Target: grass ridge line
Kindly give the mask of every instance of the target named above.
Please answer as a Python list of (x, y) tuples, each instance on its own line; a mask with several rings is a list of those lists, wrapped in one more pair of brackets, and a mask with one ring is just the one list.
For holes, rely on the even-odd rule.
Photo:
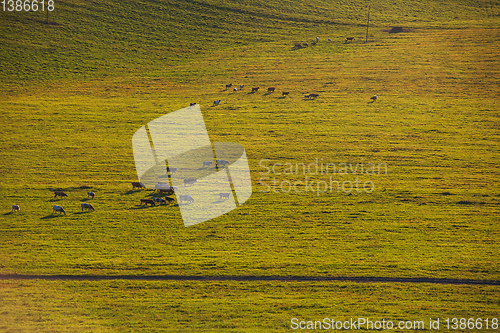
[(492, 280), (451, 279), (445, 278), (409, 278), (387, 277), (366, 277), (344, 276), (209, 276), (187, 275), (43, 275), (9, 274), (0, 274), (0, 280), (36, 280), (85, 281), (127, 280), (148, 281), (239, 281), (243, 282), (266, 281), (299, 282), (317, 282), (340, 281), (366, 283), (386, 283), (390, 282), (399, 283), (423, 283), (440, 284), (463, 285), (500, 285), (500, 281)]

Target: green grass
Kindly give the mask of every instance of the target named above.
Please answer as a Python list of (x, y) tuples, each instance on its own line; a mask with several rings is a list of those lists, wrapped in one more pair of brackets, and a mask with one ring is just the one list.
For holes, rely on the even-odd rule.
[[(372, 4), (369, 42), (364, 44), (367, 5), (361, 2), (225, 2), (208, 0), (181, 2), (109, 2), (59, 1), (51, 18), (57, 25), (43, 25), (44, 15), (3, 13), (0, 23), (1, 65), (0, 162), (0, 274), (192, 275), (207, 276), (358, 276), (500, 280), (498, 261), (499, 171), (499, 56), (498, 3), (490, 1), (379, 2)], [(264, 331), (289, 329), (293, 316), (316, 321), (328, 316), (347, 318), (354, 316), (408, 320), (451, 317), (484, 318), (498, 315), (498, 287), (413, 284), (374, 284), (310, 282), (271, 282), (1, 281), (0, 331), (181, 331), (186, 330)], [(137, 180), (130, 138), (141, 125), (194, 101), (200, 103), (211, 140), (237, 142), (245, 147), (252, 175), (253, 195), (242, 207), (211, 221), (185, 229), (177, 206), (145, 208), (138, 205), (140, 198), (152, 196), (152, 192), (131, 190), (130, 182)], [(300, 184), (296, 187), (306, 193), (283, 193), (279, 185), (309, 180), (315, 183), (331, 180), (328, 174), (268, 174), (260, 164), (313, 163), (317, 160), (325, 163), (386, 163), (387, 175), (333, 174), (332, 181), (373, 181), (373, 193), (315, 193)], [(96, 193), (94, 214), (78, 211), (89, 188)], [(320, 44), (294, 51), (295, 42), (311, 41), (319, 35)], [(63, 204), (69, 215), (52, 216), (52, 205)], [(236, 94), (223, 88), (227, 82), (247, 86)], [(400, 24), (409, 32), (389, 35), (385, 30)], [(261, 177), (275, 178), (279, 188), (268, 189)], [(67, 191), (69, 198), (52, 199), (55, 188)], [(302, 95), (315, 91), (321, 97), (306, 101)], [(10, 213), (11, 204), (21, 204), (21, 213)], [(346, 36), (357, 37), (351, 45), (342, 43)], [(264, 92), (269, 85), (277, 88), (274, 94)], [(374, 93), (380, 97), (375, 103), (367, 103)], [(248, 93), (253, 86), (261, 86), (259, 93)], [(220, 106), (212, 107), (214, 99), (223, 99)], [(291, 91), (284, 99), (280, 91)]]
[(380, 283), (370, 284), (299, 282), (278, 283), (274, 282), (254, 282), (250, 284), (238, 282), (144, 282), (123, 281), (85, 282), (18, 282), (10, 281), (2, 284), (0, 294), (4, 301), (0, 306), (3, 320), (0, 328), (9, 333), (9, 327), (16, 327), (20, 331), (43, 331), (49, 326), (52, 332), (66, 331), (119, 332), (154, 331), (160, 332), (201, 331), (225, 331), (238, 332), (289, 331), (292, 319), (296, 318), (302, 321), (322, 321), (326, 318), (344, 321), (368, 318), (372, 321), (393, 321), (396, 326), (399, 321), (423, 321), (428, 329), (429, 319), (440, 319), (441, 331), (446, 331), (444, 320), (448, 318), (491, 318), (498, 308), (498, 288), (481, 286), (397, 285)]

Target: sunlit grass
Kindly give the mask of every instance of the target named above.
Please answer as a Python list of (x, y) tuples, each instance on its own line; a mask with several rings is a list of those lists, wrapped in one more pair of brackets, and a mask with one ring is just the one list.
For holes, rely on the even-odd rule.
[[(27, 16), (6, 15), (2, 22), (3, 60), (1, 131), (0, 244), (0, 273), (41, 274), (155, 275), (160, 274), (222, 276), (265, 275), (423, 277), (498, 281), (499, 192), (498, 51), (497, 7), (488, 2), (420, 5), (399, 3), (389, 12), (390, 2), (373, 6), (369, 43), (363, 43), (366, 5), (356, 2), (339, 6), (324, 2), (297, 4), (288, 1), (249, 3), (188, 2), (184, 8), (173, 1), (168, 11), (156, 4), (100, 2), (100, 10), (77, 1), (67, 1), (53, 17), (60, 25), (46, 26)], [(382, 315), (389, 306), (391, 315), (406, 319), (405, 312), (417, 319), (441, 314), (479, 317), (495, 314), (497, 288), (425, 286), (426, 295), (447, 294), (437, 303), (414, 296), (422, 289), (418, 286), (335, 284), (233, 284), (223, 287), (200, 283), (117, 283), (4, 282), (0, 292), (14, 295), (2, 304), (17, 308), (26, 325), (18, 324), (11, 310), (3, 310), (7, 329), (46, 330), (50, 328), (99, 331), (147, 328), (179, 328), (179, 321), (196, 329), (286, 329), (292, 316), (324, 318), (335, 308), (330, 301), (344, 287), (335, 315)], [(153, 195), (151, 191), (132, 191), (130, 183), (137, 180), (130, 139), (138, 128), (155, 118), (193, 103), (200, 103), (211, 140), (242, 143), (249, 159), (254, 194), (242, 207), (214, 220), (185, 229), (177, 205), (146, 208), (138, 200)], [(263, 166), (316, 163), (385, 164), (388, 173), (374, 174), (268, 173)], [(333, 181), (350, 183), (372, 181), (374, 192), (337, 190), (320, 192), (316, 186)], [(212, 297), (191, 295), (188, 290), (213, 288), (220, 288), (219, 303)], [(45, 301), (46, 309), (63, 309), (54, 315), (32, 307), (32, 300)], [(321, 37), (317, 46), (294, 50), (294, 43), (312, 40)], [(390, 34), (384, 30), (396, 23), (410, 28), (403, 34)], [(81, 288), (74, 301), (82, 310), (74, 312), (65, 295)], [(313, 312), (306, 306), (308, 298), (325, 299)], [(185, 314), (204, 306), (209, 308), (202, 319)], [(54, 204), (64, 205), (68, 216), (51, 215)], [(243, 319), (243, 311), (250, 311), (253, 319), (266, 312), (262, 323)], [(92, 202), (97, 212), (80, 212), (80, 202)], [(54, 200), (52, 190), (64, 189), (70, 197)], [(161, 302), (158, 312), (141, 307), (142, 303)], [(246, 85), (242, 91), (225, 90), (225, 84)], [(370, 287), (386, 290), (370, 298)], [(21, 212), (10, 212), (11, 204), (21, 204)], [(64, 316), (79, 318), (81, 325), (67, 321)], [(308, 93), (319, 93), (319, 99), (304, 99)], [(96, 192), (96, 199), (87, 199), (87, 190)], [(384, 296), (385, 291), (397, 298), (393, 303)], [(355, 36), (353, 43), (344, 43), (345, 36)], [(369, 98), (377, 93), (379, 99), (372, 104)], [(268, 87), (276, 87), (275, 93), (266, 93)], [(54, 295), (60, 304), (43, 295)], [(214, 311), (221, 324), (212, 321)], [(294, 183), (302, 194), (290, 189)], [(112, 301), (121, 294), (124, 301)]]

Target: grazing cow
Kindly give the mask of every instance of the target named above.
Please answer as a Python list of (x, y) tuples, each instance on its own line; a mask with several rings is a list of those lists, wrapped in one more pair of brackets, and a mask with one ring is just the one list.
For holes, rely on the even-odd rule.
[(64, 213), (62, 214), (66, 215), (66, 213), (64, 209), (63, 208), (63, 207), (56, 205), (54, 206), (53, 207), (53, 211), (52, 213), (58, 212), (60, 213)]
[(187, 178), (185, 179), (184, 180), (184, 186), (191, 185), (192, 185), (198, 180), (191, 178)]
[(191, 197), (193, 196), (187, 195), (180, 195), (179, 198), (180, 203), (182, 203), (184, 201), (191, 202), (189, 203), (194, 202), (194, 199)]
[(230, 193), (219, 193), (220, 199), (220, 200), (225, 199), (229, 199), (229, 197)]
[(289, 92), (282, 92), (282, 96), (290, 95), (289, 94)]
[(311, 45), (314, 46), (318, 43), (315, 42), (311, 42)]
[(253, 87), (252, 90), (252, 92), (257, 92), (258, 91), (260, 87)]
[(87, 203), (81, 203), (82, 212), (85, 208), (86, 209), (89, 211), (95, 211), (94, 207), (91, 204)]
[(310, 94), (306, 95), (305, 94), (304, 98), (310, 98)]
[(155, 192), (157, 191), (160, 193), (165, 193), (172, 194), (175, 192), (175, 188), (170, 186), (168, 183), (162, 182), (160, 182), (155, 185)]
[(54, 198), (57, 198), (55, 197), (60, 196), (61, 198), (63, 197), (67, 197), (69, 196), (65, 193), (61, 191), (54, 191)]
[(149, 204), (152, 206), (150, 207), (155, 206), (155, 201), (152, 199), (140, 199), (140, 204), (142, 205), (144, 203), (146, 207)]
[(95, 196), (95, 193), (93, 192), (89, 192), (91, 191), (87, 192), (88, 198), (92, 197), (94, 200)]
[(375, 95), (370, 98), (374, 103), (376, 101), (378, 97), (376, 96), (378, 95)]
[(174, 201), (174, 199), (168, 196), (167, 197), (166, 195), (165, 200), (168, 204)]
[(231, 88), (232, 87), (232, 83), (230, 84), (226, 84), (226, 89)]
[(132, 182), (133, 189), (137, 188), (141, 189), (146, 187), (140, 182)]
[(155, 191), (170, 189), (170, 185), (168, 183), (164, 182), (158, 182), (155, 186)]
[(241, 91), (244, 87), (244, 85), (240, 85), (239, 88)]
[(203, 161), (203, 167), (208, 166), (208, 167), (212, 165), (212, 161)]
[(275, 91), (275, 87), (269, 87), (268, 89), (268, 93), (274, 92)]
[(348, 41), (352, 42), (355, 38), (353, 37), (348, 37), (345, 39), (345, 43), (349, 42)]
[(153, 198), (153, 201), (156, 203), (160, 203), (158, 204), (165, 203), (166, 203), (166, 200), (162, 198), (158, 197), (154, 197), (156, 198)]
[(20, 206), (18, 205), (12, 205), (12, 211), (16, 211), (20, 212)]
[(319, 97), (319, 94), (312, 93), (310, 94), (309, 95), (310, 98), (314, 98)]
[(165, 189), (160, 189), (159, 188), (158, 193), (164, 193), (168, 195), (174, 194), (175, 193), (175, 189), (172, 187)]
[(225, 160), (219, 159), (221, 160), (216, 160), (217, 167), (223, 167), (230, 164), (227, 160)]
[(219, 99), (220, 100), (216, 100), (212, 103), (217, 106), (218, 105), (220, 104), (221, 100)]
[(189, 104), (191, 105), (189, 106), (194, 106), (198, 103), (193, 102)]
[(305, 47), (309, 46), (308, 45), (308, 43), (304, 42), (302, 45)]

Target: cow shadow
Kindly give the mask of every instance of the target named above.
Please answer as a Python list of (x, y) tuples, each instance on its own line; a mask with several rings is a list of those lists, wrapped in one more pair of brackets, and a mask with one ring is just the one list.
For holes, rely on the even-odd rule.
[(130, 208), (136, 210), (140, 210), (150, 208), (156, 207), (157, 206), (143, 205), (137, 205), (133, 207)]
[(229, 199), (222, 200), (224, 199), (220, 199), (211, 203), (215, 204), (222, 203), (227, 201)]
[(131, 189), (133, 190), (129, 190), (123, 194), (128, 195), (136, 193), (141, 190), (135, 190)]
[(57, 218), (61, 216), (61, 215), (64, 216), (64, 214), (50, 214), (46, 216), (41, 218), (42, 220), (49, 219)]

